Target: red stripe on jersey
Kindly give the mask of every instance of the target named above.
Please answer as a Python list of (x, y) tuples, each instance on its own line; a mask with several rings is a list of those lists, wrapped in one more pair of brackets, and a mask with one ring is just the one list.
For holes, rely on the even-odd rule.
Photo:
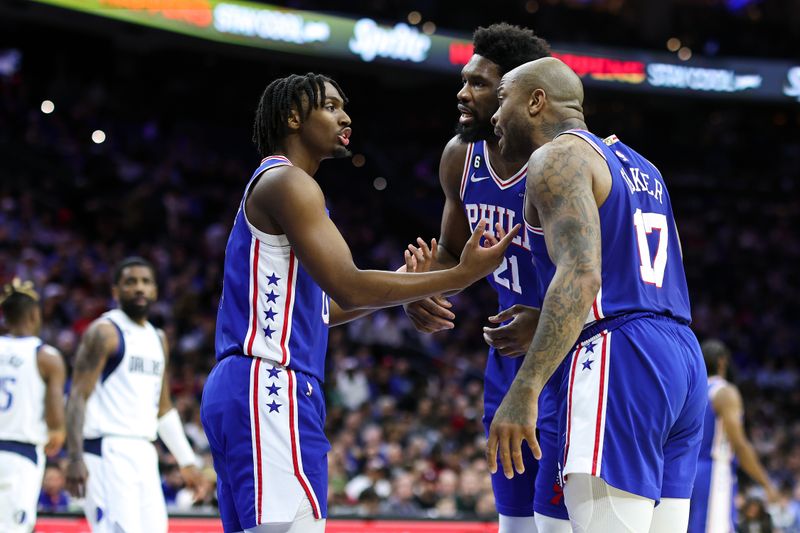
[(257, 238), (255, 241), (253, 263), (252, 267), (253, 283), (252, 304), (251, 311), (252, 315), (251, 334), (247, 344), (246, 354), (252, 356), (252, 348), (258, 328), (258, 296), (259, 292), (258, 281), (258, 266), (260, 242)]
[(281, 338), (281, 347), (282, 355), (281, 364), (286, 365), (288, 357), (288, 352), (286, 343), (287, 339), (288, 325), (291, 318), (289, 315), (291, 309), (291, 305), (294, 294), (293, 288), (294, 266), (294, 252), (290, 248), (289, 263), (289, 268), (287, 282), (287, 291), (285, 299), (284, 320)]
[(256, 479), (257, 483), (255, 488), (256, 492), (257, 504), (256, 525), (261, 524), (262, 518), (262, 464), (261, 449), (260, 426), (260, 414), (258, 398), (259, 386), (259, 375), (261, 359), (256, 356), (254, 366), (255, 366), (253, 382), (253, 408), (255, 436), (256, 458), (256, 462), (257, 474)]
[(295, 405), (294, 405), (296, 390), (296, 386), (293, 377), (294, 372), (286, 368), (289, 385), (289, 418), (291, 441), (291, 447), (293, 466), (295, 475), (305, 492), (313, 510), (315, 518), (320, 519), (321, 515), (319, 510), (315, 502), (315, 498), (307, 484), (304, 478), (301, 474), (297, 457), (297, 448), (299, 447), (297, 441), (297, 436), (295, 432)]
[(566, 444), (564, 454), (564, 465), (566, 465), (570, 443), (571, 427), (571, 419), (573, 388), (576, 368), (581, 348), (579, 345), (574, 354), (570, 374), (569, 391), (568, 400), (567, 427)]
[(598, 457), (601, 434), (605, 387), (605, 372), (607, 357), (607, 336), (608, 332), (604, 332), (602, 339), (602, 349), (600, 373), (596, 426), (595, 441), (592, 466), (592, 475), (596, 477), (598, 468)]

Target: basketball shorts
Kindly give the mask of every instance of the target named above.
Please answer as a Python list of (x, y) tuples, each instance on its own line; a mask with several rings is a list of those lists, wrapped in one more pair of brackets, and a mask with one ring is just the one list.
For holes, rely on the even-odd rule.
[(706, 371), (698, 342), (689, 327), (670, 318), (650, 313), (633, 313), (604, 320), (585, 329), (565, 364), (560, 391), (560, 423), (565, 480), (572, 473), (583, 473), (599, 477), (615, 488), (657, 501), (663, 498), (690, 498), (703, 431), (703, 418), (707, 401)]
[(317, 519), (327, 517), (327, 456), (330, 446), (324, 433), (325, 403), (321, 382), (315, 377), (280, 366), (265, 359), (234, 355), (219, 361), (210, 374), (205, 386), (201, 406), (201, 418), (211, 449), (218, 478), (217, 486), (220, 514), (225, 532), (241, 531), (261, 524), (293, 521), (303, 500), (308, 500)]
[[(537, 423), (537, 438), (542, 451), (542, 459), (536, 462), (529, 447), (523, 442), (522, 450), (525, 472), (521, 475), (515, 473), (512, 479), (507, 479), (500, 468), (491, 478), (497, 511), (501, 515), (518, 517), (533, 516), (534, 512), (553, 518), (567, 520), (568, 516), (563, 497), (559, 461), (561, 457), (559, 453), (557, 396), (561, 367), (559, 368), (544, 389), (539, 401), (539, 419)], [(484, 425), (487, 436), (495, 412), (512, 382), (524, 358), (509, 358), (498, 355), (492, 347), (489, 354), (484, 391)]]
[(167, 533), (167, 514), (162, 490), (156, 448), (150, 441), (140, 438), (110, 436), (101, 438), (84, 440), (84, 460), (89, 474), (84, 503), (84, 511), (93, 533)]
[(731, 533), (735, 532), (736, 514), (733, 500), (736, 492), (736, 476), (733, 467), (730, 462), (725, 462), (702, 459), (698, 461), (697, 470), (691, 501), (688, 533)]
[(38, 500), (45, 466), (43, 447), (31, 444), (12, 441), (0, 441), (0, 531), (11, 533), (27, 533), (32, 530), (36, 520)]

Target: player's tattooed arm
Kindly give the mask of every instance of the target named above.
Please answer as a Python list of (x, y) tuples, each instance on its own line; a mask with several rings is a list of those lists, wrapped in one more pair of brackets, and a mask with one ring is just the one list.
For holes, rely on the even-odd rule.
[(70, 462), (67, 468), (67, 487), (71, 494), (80, 497), (84, 496), (87, 474), (83, 459), (83, 431), (86, 403), (98, 380), (107, 360), (112, 353), (116, 352), (119, 346), (119, 337), (115, 326), (106, 320), (101, 319), (92, 323), (85, 333), (77, 350), (73, 371), (71, 391), (66, 408), (67, 444)]
[(490, 469), (496, 470), (496, 454), (498, 449), (506, 477), (513, 477), (512, 460), (518, 472), (522, 471), (521, 441), (526, 439), (538, 459), (541, 453), (534, 435), (538, 397), (544, 385), (576, 341), (591, 305), (600, 287), (601, 275), (601, 236), (598, 210), (592, 187), (592, 159), (595, 155), (584, 150), (589, 146), (568, 142), (553, 142), (536, 151), (529, 162), (526, 201), (532, 203), (540, 217), (549, 254), (556, 267), (555, 275), (545, 295), (536, 331), (523, 363), (511, 387), (496, 414), (491, 428), (488, 449)]

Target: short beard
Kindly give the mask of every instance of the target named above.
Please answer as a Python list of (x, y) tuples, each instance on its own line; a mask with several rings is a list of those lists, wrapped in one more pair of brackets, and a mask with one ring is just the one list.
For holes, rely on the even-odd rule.
[(132, 302), (126, 302), (122, 301), (124, 302), (120, 302), (120, 307), (126, 315), (135, 321), (140, 320), (147, 319), (149, 312), (150, 305), (149, 301), (146, 305), (138, 305)]
[(332, 155), (333, 159), (340, 159), (350, 157), (352, 156), (352, 152), (344, 146), (340, 145), (335, 148)]
[(475, 124), (470, 126), (466, 126), (458, 122), (455, 129), (455, 133), (463, 143), (472, 143), (480, 141), (489, 140), (495, 138), (493, 125), (489, 124)]

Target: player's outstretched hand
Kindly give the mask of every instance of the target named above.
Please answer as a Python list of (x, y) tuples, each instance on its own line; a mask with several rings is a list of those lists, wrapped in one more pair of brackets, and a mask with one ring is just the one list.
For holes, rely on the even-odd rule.
[[(406, 313), (417, 331), (424, 333), (431, 333), (454, 328), (454, 314), (451, 310), (452, 304), (442, 296), (435, 296), (406, 304), (403, 306)], [(410, 244), (405, 252), (405, 272), (427, 272), (435, 260), (438, 247), (436, 239), (432, 239), (430, 248), (422, 239), (418, 237), (416, 246)]]
[(522, 452), (522, 441), (526, 441), (536, 459), (541, 459), (541, 451), (535, 435), (536, 424), (538, 413), (538, 395), (530, 388), (515, 382), (509, 390), (495, 414), (490, 427), (486, 456), (489, 469), (491, 473), (496, 473), (498, 466), (498, 455), (504, 474), (507, 479), (513, 478), (515, 473), (521, 474), (525, 471)]
[[(459, 264), (456, 268), (462, 269), (467, 275), (471, 283), (493, 272), (500, 264), (504, 257), (504, 253), (520, 229), (520, 224), (515, 225), (508, 234), (498, 240), (486, 230), (487, 220), (481, 220), (476, 226), (471, 236), (467, 242), (462, 252)], [(480, 241), (484, 238), (483, 247)]]
[(515, 304), (493, 316), (488, 317), (489, 323), (498, 324), (511, 320), (507, 324), (492, 328), (488, 327), (483, 327), (483, 336), (485, 341), (501, 355), (511, 357), (523, 355), (527, 352), (539, 321), (540, 309), (519, 304)]
[(88, 477), (88, 471), (84, 462), (83, 459), (71, 459), (67, 465), (66, 470), (66, 489), (73, 497), (80, 498), (84, 498), (86, 494), (86, 484)]

